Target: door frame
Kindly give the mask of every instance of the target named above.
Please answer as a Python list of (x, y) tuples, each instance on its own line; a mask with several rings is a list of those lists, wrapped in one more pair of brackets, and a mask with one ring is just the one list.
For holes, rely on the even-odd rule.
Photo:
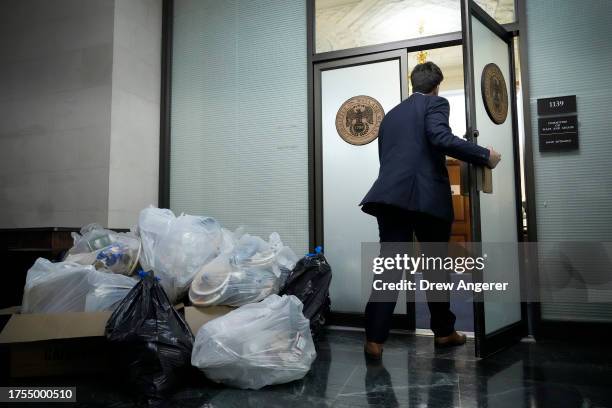
[[(463, 65), (465, 81), (466, 121), (466, 131), (468, 140), (475, 141), (473, 134), (473, 125), (476, 121), (474, 116), (476, 109), (477, 90), (475, 88), (473, 54), (472, 15), (507, 44), (508, 48), (510, 79), (509, 93), (512, 117), (513, 159), (514, 164), (516, 229), (518, 245), (523, 241), (523, 227), (519, 140), (516, 91), (516, 80), (514, 50), (514, 36), (498, 23), (487, 13), (472, 0), (461, 0), (461, 10), (463, 49)], [(521, 302), (521, 317), (520, 321), (487, 334), (485, 324), (484, 293), (474, 293), (475, 347), (477, 357), (486, 357), (516, 342), (527, 334), (528, 310), (525, 302)], [(472, 232), (472, 241), (481, 243), (480, 198), (476, 183), (476, 166), (469, 165), (471, 222)], [(524, 258), (519, 257), (519, 276), (521, 293), (525, 293), (525, 262)], [(474, 278), (482, 281), (482, 273), (477, 273)]]
[[(404, 51), (406, 55), (411, 52), (462, 45), (463, 41), (463, 35), (462, 31), (448, 33), (385, 43), (319, 53), (316, 52), (315, 8), (315, 0), (306, 0), (307, 83), (308, 137), (308, 150), (309, 160), (308, 164), (309, 206), (309, 245), (311, 249), (321, 244), (318, 228), (320, 224), (317, 203), (317, 198), (320, 194), (316, 176), (315, 157), (315, 102), (315, 66), (324, 63), (336, 64), (349, 59), (358, 58), (389, 51), (396, 52)], [(511, 33), (513, 37), (519, 35), (519, 8), (524, 0), (515, 0), (515, 22), (501, 25), (506, 31)], [(522, 64), (526, 71), (527, 59), (521, 57)], [(526, 163), (532, 161), (530, 156)]]
[[(353, 57), (317, 62), (312, 65), (313, 69), (313, 135), (312, 144), (313, 152), (312, 156), (313, 184), (311, 184), (313, 212), (311, 222), (313, 227), (314, 241), (318, 245), (325, 247), (324, 236), (323, 202), (323, 156), (321, 110), (321, 77), (323, 72), (332, 70), (395, 60), (399, 60), (400, 72), (400, 98), (404, 101), (408, 96), (408, 76), (403, 73), (408, 73), (408, 53), (403, 48), (398, 50), (386, 51)], [(393, 316), (392, 325), (393, 329), (415, 330), (415, 301), (407, 294), (407, 314), (397, 314)], [(332, 311), (328, 320), (328, 324), (355, 327), (365, 327), (365, 320), (362, 313), (341, 313)]]

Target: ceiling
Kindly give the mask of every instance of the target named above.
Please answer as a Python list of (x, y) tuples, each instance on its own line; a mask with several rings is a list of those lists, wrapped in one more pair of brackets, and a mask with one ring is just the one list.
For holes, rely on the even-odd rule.
[[(382, 43), (461, 30), (459, 0), (316, 0), (316, 51), (323, 52)], [(478, 4), (502, 23), (514, 21), (514, 0), (475, 0)]]

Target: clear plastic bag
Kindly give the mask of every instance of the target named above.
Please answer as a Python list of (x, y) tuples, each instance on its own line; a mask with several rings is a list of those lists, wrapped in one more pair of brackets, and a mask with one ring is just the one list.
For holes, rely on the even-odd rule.
[(92, 223), (81, 227), (80, 234), (73, 232), (71, 235), (74, 241), (74, 245), (68, 252), (69, 255), (84, 253), (94, 252), (107, 246), (112, 243), (111, 235), (114, 232), (104, 228), (100, 225), (96, 223)]
[(231, 233), (224, 230), (224, 247), (218, 257), (203, 266), (194, 278), (190, 289), (189, 296), (192, 303), (199, 306), (225, 305), (232, 306), (239, 306), (260, 301), (270, 295), (278, 292), (281, 280), (295, 264), (297, 257), (290, 248), (283, 245), (277, 233), (271, 234), (269, 241), (265, 241), (259, 237), (245, 234), (238, 237), (239, 232), (235, 233), (232, 240)]
[(202, 370), (208, 378), (214, 381), (240, 388), (258, 389), (267, 385), (285, 383), (305, 377), (316, 357), (315, 347), (310, 333), (309, 322), (302, 314), (302, 303), (294, 296), (282, 296), (272, 295), (258, 303), (248, 304), (203, 325), (197, 333), (191, 358), (192, 365)]
[(162, 285), (164, 279), (173, 279), (178, 293), (184, 293), (189, 287), (194, 276), (203, 265), (215, 258), (218, 253), (221, 240), (221, 226), (214, 218), (188, 215), (181, 215), (171, 223), (169, 231), (159, 242), (155, 255), (155, 264), (154, 271), (162, 280)]
[(141, 211), (139, 219), (138, 232), (142, 240), (143, 250), (141, 265), (145, 271), (153, 270), (156, 276), (160, 278), (160, 283), (173, 303), (188, 290), (194, 276), (202, 266), (213, 259), (218, 255), (223, 238), (220, 224), (214, 218), (188, 215), (181, 215), (177, 217), (169, 210), (150, 207)]
[(128, 275), (132, 274), (138, 262), (141, 250), (140, 239), (131, 233), (119, 233), (105, 229), (98, 224), (89, 224), (81, 228), (81, 234), (73, 233), (74, 245), (68, 252), (65, 261), (78, 263), (84, 265), (93, 265), (99, 269), (107, 269), (113, 272)]
[(142, 241), (142, 254), (140, 260), (143, 270), (148, 271), (155, 269), (155, 255), (157, 247), (162, 238), (167, 235), (172, 221), (176, 218), (172, 210), (156, 208), (151, 206), (142, 210), (139, 216), (137, 231)]
[(53, 263), (45, 258), (38, 258), (27, 274), (22, 305), (22, 313), (46, 313), (81, 312), (85, 310), (86, 297), (91, 287), (88, 279), (90, 275), (97, 272), (93, 266), (67, 262)]
[(85, 307), (85, 312), (98, 311), (113, 311), (138, 281), (134, 278), (119, 274), (100, 272), (89, 274), (88, 281), (90, 289), (86, 296)]
[(30, 269), (27, 274), (22, 303), (22, 313), (56, 313), (113, 310), (116, 306), (127, 294), (138, 281), (125, 275), (111, 273), (107, 270), (97, 270), (91, 265), (83, 265), (71, 262), (59, 262), (55, 263), (43, 258), (39, 258)]

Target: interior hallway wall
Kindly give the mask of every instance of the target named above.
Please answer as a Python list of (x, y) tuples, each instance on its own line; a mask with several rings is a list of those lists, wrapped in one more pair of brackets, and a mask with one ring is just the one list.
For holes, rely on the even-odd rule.
[[(610, 79), (612, 63), (612, 48), (609, 43), (612, 36), (612, 2), (608, 0), (550, 0), (546, 1), (526, 1), (528, 53), (528, 66), (532, 135), (534, 154), (538, 241), (589, 241), (612, 242), (612, 172), (609, 167), (612, 154), (612, 141), (610, 123), (610, 107), (612, 103), (612, 83)], [(565, 95), (576, 95), (580, 149), (575, 151), (539, 153), (538, 147), (537, 99)], [(568, 320), (612, 320), (612, 308), (608, 298), (605, 304), (589, 304), (573, 302), (568, 293), (567, 303), (543, 304), (543, 317), (547, 319)]]
[(93, 222), (126, 229), (136, 223), (138, 210), (146, 205), (157, 204), (161, 30), (161, 0), (3, 0), (0, 4), (0, 228), (43, 227), (47, 226), (76, 227)]
[(91, 222), (106, 224), (108, 204), (108, 171), (110, 139), (111, 83), (112, 77), (114, 0), (87, 1), (75, 0), (3, 0), (0, 4), (0, 228), (17, 227), (63, 226), (72, 227)]
[(172, 81), (170, 206), (177, 213), (183, 212), (215, 217), (227, 228), (245, 227), (246, 232), (266, 238), (276, 230), (283, 241), (299, 254), (304, 253), (308, 246), (308, 175), (306, 9), (306, 1), (266, 0), (174, 0)]
[(156, 205), (158, 201), (159, 145), (161, 65), (161, 46), (162, 0), (116, 0), (114, 17), (111, 124), (110, 137), (108, 217), (108, 227), (127, 228), (136, 223), (141, 209), (151, 204)]

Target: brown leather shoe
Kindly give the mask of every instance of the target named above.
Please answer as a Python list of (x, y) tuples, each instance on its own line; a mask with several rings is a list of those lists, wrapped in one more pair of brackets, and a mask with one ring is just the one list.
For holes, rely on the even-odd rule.
[(382, 357), (383, 348), (383, 344), (367, 341), (364, 347), (364, 352), (366, 356), (367, 357), (376, 360), (380, 360)]
[(451, 347), (464, 345), (466, 342), (466, 335), (459, 333), (455, 331), (448, 336), (438, 337), (434, 337), (434, 342), (435, 346), (442, 347)]

